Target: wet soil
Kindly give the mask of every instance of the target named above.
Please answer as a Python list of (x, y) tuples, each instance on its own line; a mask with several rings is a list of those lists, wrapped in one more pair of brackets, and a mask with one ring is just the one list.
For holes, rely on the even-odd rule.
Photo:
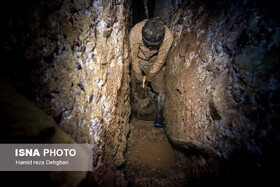
[(126, 159), (127, 161), (124, 170), (128, 182), (128, 186), (186, 186), (186, 176), (184, 171), (184, 167), (178, 156), (166, 136), (163, 128), (156, 128), (153, 126), (153, 122), (137, 120), (138, 119), (132, 119), (130, 125), (131, 125), (130, 130), (131, 128), (130, 134), (128, 140), (128, 147), (126, 155)]

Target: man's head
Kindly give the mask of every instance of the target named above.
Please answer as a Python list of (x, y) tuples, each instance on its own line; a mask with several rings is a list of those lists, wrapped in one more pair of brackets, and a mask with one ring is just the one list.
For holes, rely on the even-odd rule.
[(154, 47), (159, 46), (162, 42), (164, 38), (165, 30), (164, 24), (160, 21), (154, 18), (148, 20), (147, 21), (143, 27), (142, 30), (142, 39), (145, 45), (149, 47)]

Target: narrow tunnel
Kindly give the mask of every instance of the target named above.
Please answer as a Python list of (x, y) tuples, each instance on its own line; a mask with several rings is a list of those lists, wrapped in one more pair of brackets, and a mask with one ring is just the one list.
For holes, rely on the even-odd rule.
[[(106, 1), (94, 0), (31, 0), (29, 1), (5, 1), (1, 12), (2, 26), (0, 38), (2, 59), (0, 67), (0, 90), (1, 115), (3, 122), (0, 139), (2, 144), (18, 143), (22, 144), (39, 143), (75, 143), (92, 145), (93, 171), (83, 172), (50, 171), (42, 172), (5, 172), (0, 167), (3, 180), (11, 185), (48, 186), (204, 186), (208, 185), (223, 186), (259, 186), (277, 184), (280, 168), (279, 156), (280, 140), (279, 116), (280, 94), (279, 58), (280, 50), (280, 9), (273, 0), (244, 1), (240, 0), (148, 0), (139, 1), (133, 0)], [(144, 19), (158, 17), (173, 33), (173, 42), (164, 64), (166, 93), (164, 107), (164, 128), (154, 128), (153, 123), (155, 118), (156, 96), (151, 87), (141, 101), (135, 99), (131, 85), (131, 57), (129, 43), (129, 33), (135, 25)]]

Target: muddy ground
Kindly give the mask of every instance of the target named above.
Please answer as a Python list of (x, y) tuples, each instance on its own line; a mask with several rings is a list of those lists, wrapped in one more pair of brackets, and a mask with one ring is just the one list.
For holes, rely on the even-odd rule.
[(128, 140), (128, 147), (126, 157), (127, 161), (124, 170), (128, 184), (128, 186), (186, 186), (187, 180), (186, 172), (184, 166), (181, 161), (180, 154), (176, 154), (177, 150), (172, 147), (165, 134), (163, 128), (156, 128), (153, 126), (153, 122), (147, 121), (143, 121), (135, 119), (132, 119), (130, 125), (131, 125), (131, 129)]

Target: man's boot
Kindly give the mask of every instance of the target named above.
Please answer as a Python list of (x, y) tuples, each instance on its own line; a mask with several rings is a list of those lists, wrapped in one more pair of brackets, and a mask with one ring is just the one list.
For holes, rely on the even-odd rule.
[(163, 127), (163, 109), (165, 97), (165, 94), (158, 94), (157, 102), (157, 106), (156, 117), (154, 124), (154, 127)]

